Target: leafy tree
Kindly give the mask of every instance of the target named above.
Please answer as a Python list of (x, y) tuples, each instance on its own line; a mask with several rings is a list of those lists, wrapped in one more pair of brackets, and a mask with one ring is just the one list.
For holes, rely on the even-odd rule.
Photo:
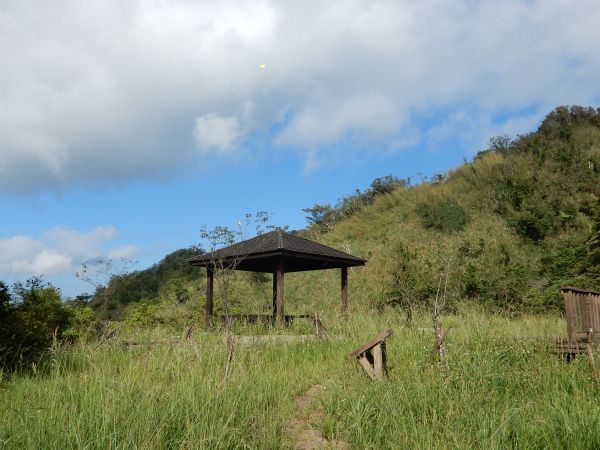
[(309, 226), (313, 226), (318, 227), (319, 231), (324, 232), (329, 231), (333, 227), (335, 214), (334, 215), (334, 210), (330, 204), (318, 204), (310, 208), (304, 208), (302, 211), (308, 214), (306, 217)]
[(337, 222), (353, 215), (366, 206), (372, 204), (377, 197), (390, 193), (397, 189), (405, 187), (410, 184), (408, 180), (400, 179), (392, 175), (389, 175), (372, 180), (370, 188), (363, 191), (356, 189), (355, 194), (339, 199), (334, 207), (329, 204), (318, 204), (310, 208), (302, 209), (307, 214), (306, 219), (309, 226), (315, 228), (320, 232), (325, 232), (330, 231)]
[(396, 177), (392, 175), (388, 175), (383, 177), (377, 178), (374, 179), (370, 186), (372, 195), (374, 197), (392, 192), (396, 189), (404, 187), (407, 185), (407, 181)]
[(3, 356), (0, 362), (0, 366), (10, 369), (14, 369), (25, 366), (30, 362), (40, 357), (52, 344), (53, 340), (62, 338), (71, 323), (72, 313), (61, 300), (60, 291), (49, 283), (44, 282), (41, 277), (34, 277), (22, 282), (18, 282), (13, 285), (10, 296), (6, 284), (0, 283), (0, 294), (2, 306), (2, 332), (0, 336), (0, 349)]

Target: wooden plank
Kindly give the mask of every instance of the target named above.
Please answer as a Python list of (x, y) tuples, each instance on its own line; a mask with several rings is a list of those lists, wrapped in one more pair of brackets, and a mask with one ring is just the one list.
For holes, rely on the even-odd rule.
[(356, 357), (370, 349), (380, 342), (393, 334), (393, 329), (388, 329), (383, 331), (367, 342), (356, 349), (349, 353), (349, 358)]
[(590, 294), (589, 294), (592, 299), (592, 303), (594, 306), (594, 335), (597, 335), (600, 331), (600, 295)]
[(584, 331), (586, 332), (593, 331), (593, 317), (591, 297), (588, 293), (583, 296), (584, 304)]
[(373, 368), (374, 374), (377, 379), (382, 379), (383, 375), (383, 357), (382, 353), (381, 342), (374, 346), (371, 350), (373, 357)]
[(342, 267), (341, 270), (341, 309), (343, 317), (347, 317), (348, 313), (348, 267)]
[(206, 296), (205, 319), (205, 325), (207, 329), (211, 326), (213, 311), (213, 284), (214, 280), (213, 275), (213, 270), (207, 267), (206, 272)]
[(598, 305), (595, 296), (592, 294), (588, 294), (590, 301), (591, 316), (590, 319), (590, 325), (592, 329), (592, 337), (594, 337), (599, 329), (598, 316)]
[(573, 291), (571, 294), (573, 298), (574, 310), (573, 324), (573, 328), (574, 332), (582, 331), (581, 314), (582, 314), (581, 309), (581, 301), (579, 293)]
[(565, 306), (565, 314), (567, 325), (567, 337), (572, 340), (574, 331), (573, 328), (573, 298), (571, 292), (567, 291), (563, 291), (563, 294)]
[(359, 363), (363, 368), (367, 374), (371, 379), (375, 380), (377, 379), (376, 377), (373, 369), (369, 362), (365, 356), (363, 356), (357, 359)]

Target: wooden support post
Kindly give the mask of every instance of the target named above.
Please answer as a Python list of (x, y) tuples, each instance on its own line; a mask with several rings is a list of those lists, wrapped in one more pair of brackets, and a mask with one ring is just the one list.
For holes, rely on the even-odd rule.
[(342, 299), (341, 307), (342, 315), (347, 319), (348, 313), (348, 267), (341, 267), (341, 301)]
[(206, 272), (206, 298), (205, 321), (205, 325), (207, 329), (211, 327), (213, 310), (213, 270), (207, 267)]
[(591, 344), (588, 342), (586, 345), (586, 352), (587, 356), (592, 372), (593, 381), (595, 386), (597, 386), (599, 381), (599, 377), (597, 368), (595, 362), (594, 358)]
[(272, 295), (272, 323), (275, 323), (277, 316), (277, 272), (273, 272), (273, 276)]
[(376, 344), (371, 350), (373, 358), (373, 371), (376, 379), (382, 379), (383, 375), (383, 359), (381, 343)]
[(283, 325), (285, 324), (285, 317), (284, 306), (285, 302), (284, 293), (284, 262), (282, 258), (277, 262), (276, 283), (276, 302), (277, 314), (279, 322)]

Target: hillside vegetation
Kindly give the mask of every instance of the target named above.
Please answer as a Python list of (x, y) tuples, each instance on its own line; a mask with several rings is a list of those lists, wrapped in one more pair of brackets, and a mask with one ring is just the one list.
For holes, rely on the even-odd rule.
[[(364, 296), (372, 301), (422, 302), (435, 291), (441, 257), (452, 262), (451, 291), (456, 298), (472, 300), (495, 309), (545, 311), (561, 307), (559, 285), (568, 284), (591, 288), (600, 288), (600, 112), (589, 108), (558, 108), (546, 117), (536, 132), (512, 140), (500, 137), (490, 140), (490, 148), (478, 154), (474, 160), (445, 175), (435, 176), (432, 181), (413, 187), (404, 187), (380, 198), (351, 217), (338, 223), (324, 238), (329, 243), (347, 243), (353, 251), (368, 257), (369, 265), (357, 277)], [(379, 291), (379, 299), (373, 295)]]
[[(369, 259), (367, 267), (351, 270), (352, 308), (384, 308), (389, 305), (412, 309), (426, 302), (436, 291), (439, 271), (447, 265), (450, 271), (449, 294), (451, 300), (473, 302), (508, 313), (556, 311), (561, 308), (560, 285), (567, 284), (600, 289), (600, 110), (580, 107), (559, 107), (550, 113), (535, 132), (512, 139), (501, 136), (490, 139), (490, 145), (469, 162), (446, 174), (438, 174), (418, 185), (390, 176), (376, 179), (368, 190), (341, 199), (336, 206), (318, 204), (306, 210), (309, 227), (301, 232), (305, 236)], [(187, 308), (189, 320), (203, 296), (203, 275), (199, 269), (187, 267), (184, 260), (193, 250), (180, 250), (154, 267), (113, 281), (117, 286), (110, 301), (118, 316), (125, 305), (135, 303), (130, 309), (140, 317), (140, 311), (151, 311), (154, 317), (163, 317), (167, 310)], [(326, 309), (338, 301), (337, 271), (293, 274), (286, 279), (287, 304), (292, 313)], [(241, 312), (268, 312), (270, 305), (270, 278), (259, 274), (236, 274), (232, 300)], [(101, 295), (94, 300), (99, 305)]]

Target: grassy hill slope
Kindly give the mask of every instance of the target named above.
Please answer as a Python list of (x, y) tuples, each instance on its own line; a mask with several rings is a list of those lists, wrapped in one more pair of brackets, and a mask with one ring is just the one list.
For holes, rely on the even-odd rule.
[(451, 292), (456, 298), (471, 299), (494, 308), (542, 310), (560, 307), (559, 285), (568, 284), (600, 289), (600, 258), (598, 240), (600, 227), (600, 112), (591, 108), (558, 108), (547, 116), (537, 131), (511, 141), (505, 138), (492, 139), (490, 147), (473, 160), (446, 175), (414, 187), (404, 187), (382, 197), (350, 218), (339, 223), (324, 237), (327, 242), (348, 245), (356, 252), (369, 258), (369, 264), (360, 276), (362, 295), (375, 303), (389, 301), (418, 302), (433, 294), (437, 286), (437, 276), (444, 260), (451, 261)]

